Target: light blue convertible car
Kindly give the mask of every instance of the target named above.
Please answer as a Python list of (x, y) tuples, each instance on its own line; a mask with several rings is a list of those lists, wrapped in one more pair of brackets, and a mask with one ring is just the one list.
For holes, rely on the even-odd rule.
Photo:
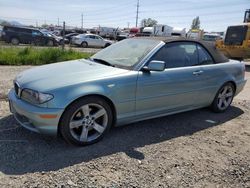
[(24, 127), (32, 131), (49, 134), (61, 134), (66, 141), (78, 145), (85, 145), (97, 142), (107, 133), (110, 127), (122, 125), (138, 121), (209, 106), (216, 112), (224, 112), (230, 105), (234, 96), (242, 90), (246, 81), (244, 77), (245, 65), (239, 61), (229, 60), (208, 43), (183, 39), (139, 38), (134, 38), (121, 41), (97, 53), (87, 60), (83, 59), (58, 63), (37, 67), (23, 72), (14, 79), (14, 88), (8, 94), (11, 111), (18, 122)]

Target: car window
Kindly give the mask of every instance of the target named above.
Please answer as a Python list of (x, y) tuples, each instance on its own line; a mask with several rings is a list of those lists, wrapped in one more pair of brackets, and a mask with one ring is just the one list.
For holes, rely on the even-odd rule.
[(199, 64), (202, 65), (213, 64), (214, 62), (212, 58), (208, 52), (203, 47), (199, 45), (197, 45), (199, 60)]
[(41, 36), (43, 34), (41, 32), (34, 30), (32, 30), (32, 35), (35, 36)]
[(173, 42), (175, 43), (171, 43), (167, 44), (156, 53), (151, 59), (152, 60), (166, 61), (166, 68), (175, 68), (180, 67), (193, 66), (198, 65), (198, 53), (196, 43), (186, 42)]
[(23, 29), (22, 32), (24, 33), (31, 34), (33, 32), (29, 29)]
[(94, 39), (96, 39), (95, 36), (91, 35), (89, 35), (89, 38)]

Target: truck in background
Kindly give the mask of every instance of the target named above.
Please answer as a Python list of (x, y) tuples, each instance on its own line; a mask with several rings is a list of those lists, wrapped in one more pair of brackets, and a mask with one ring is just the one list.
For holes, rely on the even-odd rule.
[(104, 38), (115, 39), (118, 33), (118, 28), (106, 27), (102, 27), (100, 26), (96, 28), (96, 34), (97, 34), (102, 37)]
[(175, 27), (172, 29), (171, 36), (182, 37), (186, 37), (186, 29), (184, 28), (179, 28)]
[(249, 59), (250, 57), (250, 8), (245, 11), (243, 22), (244, 23), (228, 27), (226, 32), (225, 39), (223, 40), (217, 40), (216, 43), (216, 48), (217, 48), (225, 54), (228, 58), (240, 60)]
[(192, 29), (188, 31), (187, 34), (187, 38), (194, 39), (198, 39), (198, 40), (202, 39), (203, 35), (204, 35), (204, 31), (200, 29)]
[(159, 36), (170, 37), (173, 30), (173, 27), (166, 25), (162, 25), (158, 24), (160, 25), (155, 25), (153, 28), (153, 32), (154, 36)]

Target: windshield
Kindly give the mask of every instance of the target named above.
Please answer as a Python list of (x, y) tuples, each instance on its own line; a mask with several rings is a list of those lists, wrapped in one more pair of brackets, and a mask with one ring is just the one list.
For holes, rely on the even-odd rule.
[(244, 40), (245, 40), (247, 34), (248, 28), (248, 26), (246, 25), (243, 25), (239, 26), (232, 26), (228, 27), (226, 34), (225, 40), (225, 44), (228, 45), (242, 45)]
[(109, 47), (97, 53), (90, 58), (91, 60), (97, 59), (105, 61), (114, 66), (124, 68), (131, 69), (138, 63), (155, 47), (161, 42), (157, 40), (141, 39), (127, 39), (112, 45)]
[(46, 36), (52, 37), (52, 35), (51, 34), (46, 32), (41, 32)]

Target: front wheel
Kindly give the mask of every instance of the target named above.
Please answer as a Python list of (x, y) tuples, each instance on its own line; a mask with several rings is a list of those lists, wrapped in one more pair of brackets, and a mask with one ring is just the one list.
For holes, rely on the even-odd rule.
[(11, 42), (13, 45), (18, 45), (19, 43), (19, 39), (17, 38), (13, 38), (12, 37)]
[(82, 42), (81, 45), (81, 47), (86, 48), (88, 47), (88, 43), (86, 42)]
[(109, 43), (105, 44), (104, 48), (105, 48), (111, 45), (112, 44)]
[(229, 82), (229, 83), (224, 84), (219, 90), (216, 95), (212, 104), (211, 107), (214, 112), (223, 112), (228, 109), (228, 108), (231, 104), (232, 101), (235, 94), (235, 88), (233, 84)]
[(49, 40), (47, 44), (47, 45), (51, 47), (52, 45), (53, 47), (54, 43), (52, 40)]
[(112, 111), (108, 103), (104, 100), (98, 97), (88, 97), (79, 100), (73, 103), (65, 112), (60, 122), (60, 131), (64, 139), (71, 144), (83, 146), (95, 143), (102, 139), (103, 137), (108, 131), (112, 124), (112, 117), (113, 119)]

